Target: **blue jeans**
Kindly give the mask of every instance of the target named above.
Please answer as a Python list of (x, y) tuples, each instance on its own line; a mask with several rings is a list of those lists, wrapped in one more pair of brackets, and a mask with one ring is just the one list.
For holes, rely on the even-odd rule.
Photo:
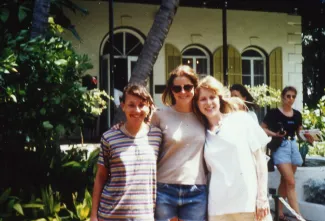
[(172, 217), (177, 217), (182, 220), (187, 221), (205, 221), (207, 213), (207, 185), (183, 185), (173, 184), (157, 183), (157, 197), (155, 215), (155, 221), (169, 221)]
[(301, 155), (299, 151), (299, 148), (296, 142), (296, 140), (283, 140), (283, 141), (278, 149), (272, 154), (273, 160), (275, 165), (282, 164), (290, 164), (294, 165), (301, 166), (303, 162)]

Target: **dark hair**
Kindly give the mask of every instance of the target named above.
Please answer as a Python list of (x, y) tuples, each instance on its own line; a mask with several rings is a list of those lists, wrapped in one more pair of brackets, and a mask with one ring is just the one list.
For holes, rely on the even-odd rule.
[(285, 94), (289, 91), (291, 91), (295, 93), (295, 95), (297, 95), (297, 91), (295, 87), (291, 86), (287, 86), (282, 90), (281, 95), (281, 97), (284, 98)]
[(135, 83), (131, 83), (124, 87), (123, 94), (120, 99), (120, 101), (124, 103), (126, 98), (126, 95), (132, 95), (137, 97), (141, 99), (149, 104), (149, 113), (148, 115), (144, 120), (146, 123), (149, 122), (152, 112), (152, 111), (154, 107), (154, 103), (152, 98), (150, 94), (147, 90), (145, 86)]
[(183, 76), (187, 78), (191, 81), (194, 86), (194, 90), (197, 87), (198, 83), (198, 78), (194, 71), (190, 66), (184, 65), (180, 65), (171, 72), (169, 77), (167, 81), (166, 87), (162, 95), (162, 102), (166, 105), (173, 105), (177, 102), (176, 101), (173, 94), (171, 89), (173, 85), (173, 82), (175, 78)]
[(236, 90), (237, 91), (241, 94), (241, 96), (246, 98), (245, 104), (249, 110), (256, 110), (260, 107), (254, 102), (256, 102), (255, 100), (244, 85), (240, 84), (234, 84), (230, 87), (230, 91)]

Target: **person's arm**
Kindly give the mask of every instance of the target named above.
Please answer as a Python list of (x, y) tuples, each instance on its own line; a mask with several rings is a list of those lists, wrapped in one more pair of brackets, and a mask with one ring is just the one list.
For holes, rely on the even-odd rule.
[(287, 134), (286, 133), (282, 134), (279, 133), (281, 132), (275, 132), (271, 131), (268, 127), (268, 125), (263, 122), (262, 121), (261, 126), (262, 128), (268, 136), (277, 137), (283, 137)]
[(260, 148), (254, 152), (253, 153), (255, 160), (257, 180), (257, 190), (256, 211), (256, 216), (257, 220), (261, 220), (262, 219), (267, 215), (269, 214), (269, 203), (267, 195), (267, 189), (268, 175), (267, 164), (265, 156)]
[[(297, 122), (298, 127), (296, 131), (297, 137), (301, 140), (303, 140), (300, 135), (300, 131), (302, 130), (302, 116), (300, 112), (295, 110), (294, 109), (294, 113), (296, 124)], [(306, 133), (304, 133), (304, 136), (309, 144), (313, 145), (314, 139), (310, 134)]]
[(98, 164), (96, 176), (94, 184), (93, 192), (92, 197), (92, 207), (90, 221), (96, 221), (98, 220), (97, 215), (100, 199), (103, 188), (109, 176), (109, 170), (105, 166)]
[[(307, 140), (307, 142), (311, 145), (313, 145), (314, 139), (310, 134), (306, 133), (304, 135)], [(296, 132), (297, 136), (300, 140), (303, 140), (300, 135), (300, 131), (302, 130), (302, 126), (299, 126)]]

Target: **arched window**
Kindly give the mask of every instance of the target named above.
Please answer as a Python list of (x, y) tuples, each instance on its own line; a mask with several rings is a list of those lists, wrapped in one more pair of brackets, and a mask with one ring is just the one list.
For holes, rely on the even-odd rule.
[(210, 73), (210, 55), (207, 50), (199, 46), (193, 45), (185, 48), (182, 53), (182, 64), (188, 65), (192, 67), (196, 73), (197, 73), (202, 76), (211, 74)]
[(242, 54), (242, 83), (245, 85), (255, 86), (256, 85), (266, 84), (266, 64), (265, 59), (266, 61), (265, 55), (261, 52), (257, 50), (253, 49), (247, 49), (249, 50), (245, 50)]
[[(128, 83), (129, 79), (130, 79), (132, 70), (135, 66), (139, 56), (142, 50), (145, 39), (145, 37), (142, 33), (135, 29), (130, 27), (122, 27), (114, 30), (114, 37), (113, 52), (114, 62), (113, 66), (114, 74), (114, 102), (117, 107), (120, 104), (119, 99), (122, 93), (123, 89)], [(104, 38), (102, 42), (100, 50), (101, 60), (101, 75), (108, 75), (108, 85), (110, 85), (112, 77), (109, 72), (110, 68), (110, 54), (109, 35), (107, 34)], [(152, 75), (151, 75), (148, 83), (148, 90), (152, 93)], [(108, 114), (111, 118), (108, 123), (109, 127), (113, 119), (113, 115), (114, 114), (110, 113), (110, 108), (107, 108)]]
[[(247, 48), (242, 54), (242, 84), (244, 85), (248, 85), (253, 86), (265, 84), (267, 83), (266, 66), (266, 53), (263, 51), (257, 48)], [(259, 121), (260, 123), (263, 119), (266, 113), (266, 108), (261, 108), (256, 111), (256, 113)]]

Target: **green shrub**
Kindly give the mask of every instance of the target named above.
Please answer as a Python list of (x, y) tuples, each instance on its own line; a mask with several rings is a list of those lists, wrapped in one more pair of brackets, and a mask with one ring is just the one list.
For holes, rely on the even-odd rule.
[[(62, 203), (73, 209), (72, 193), (78, 192), (78, 197), (82, 198), (86, 188), (92, 188), (94, 173), (94, 163), (86, 160), (78, 157), (84, 153), (75, 152), (61, 153), (59, 142), (61, 137), (70, 134), (78, 128), (82, 128), (86, 120), (96, 118), (106, 106), (107, 94), (96, 89), (89, 91), (82, 84), (82, 77), (92, 66), (87, 56), (76, 54), (70, 43), (59, 37), (53, 37), (46, 39), (37, 38), (29, 40), (27, 31), (22, 31), (16, 36), (7, 36), (7, 42), (0, 58), (0, 178), (0, 191), (10, 187), (13, 196), (18, 196), (23, 203), (28, 203), (33, 195), (35, 199), (40, 198), (42, 194), (41, 189), (45, 187), (51, 186), (54, 193), (59, 192)], [(70, 161), (79, 163), (80, 167), (71, 167), (67, 166)]]
[(265, 107), (274, 105), (280, 102), (281, 92), (282, 91), (273, 88), (267, 85), (263, 84), (264, 85), (251, 86), (245, 85), (245, 86), (256, 101), (256, 104), (260, 106), (261, 107)]
[[(320, 129), (323, 140), (325, 137), (325, 96), (324, 96), (318, 101), (317, 108), (307, 108), (309, 107), (305, 104), (302, 112), (303, 122), (303, 128), (306, 129)], [(303, 145), (308, 145), (308, 155), (321, 156), (325, 157), (325, 143), (323, 142), (314, 142), (313, 146), (310, 145), (305, 142), (301, 142), (306, 144)], [(302, 146), (303, 144), (299, 145)]]

